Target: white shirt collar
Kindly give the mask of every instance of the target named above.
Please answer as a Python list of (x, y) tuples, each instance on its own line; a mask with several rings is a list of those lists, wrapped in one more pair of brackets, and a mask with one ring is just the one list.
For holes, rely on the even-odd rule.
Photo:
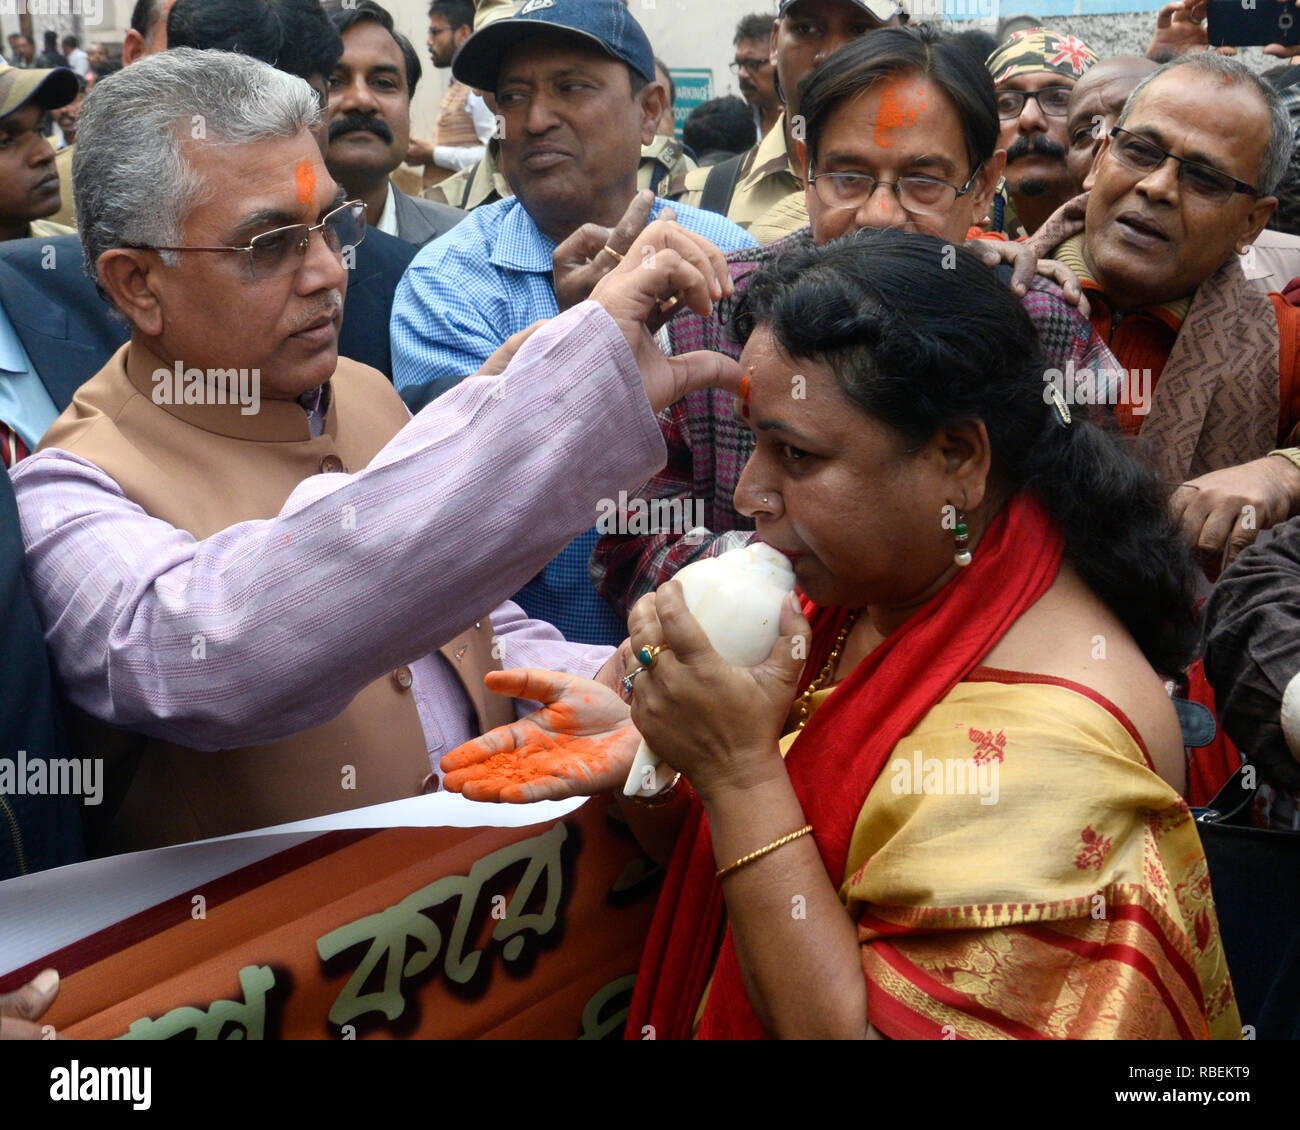
[(375, 227), (386, 234), (396, 237), (398, 233), (394, 187), (390, 181), (388, 185), (388, 193), (384, 209)]

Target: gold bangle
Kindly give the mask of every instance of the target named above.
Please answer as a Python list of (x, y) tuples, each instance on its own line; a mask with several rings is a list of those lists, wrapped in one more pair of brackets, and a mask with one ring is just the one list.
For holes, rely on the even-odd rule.
[(808, 824), (800, 829), (785, 836), (741, 858), (733, 863), (717, 871), (715, 878), (719, 880), (748, 864), (813, 831), (812, 825)]
[(658, 792), (648, 797), (644, 797), (640, 795), (633, 795), (629, 799), (642, 806), (651, 808), (666, 805), (676, 799), (677, 794), (683, 775), (679, 770), (669, 784)]
[(1300, 448), (1287, 448), (1274, 450), (1268, 453), (1269, 456), (1279, 456), (1287, 460), (1300, 469)]

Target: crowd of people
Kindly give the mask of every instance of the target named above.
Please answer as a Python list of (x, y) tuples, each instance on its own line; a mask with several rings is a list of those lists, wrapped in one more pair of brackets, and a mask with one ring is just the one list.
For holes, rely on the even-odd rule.
[[(1260, 1001), (1236, 996), (1193, 807), (1205, 805), (1244, 762), (1261, 777), (1252, 807), (1260, 824), (1300, 833), (1300, 727), (1289, 733), (1281, 701), (1300, 664), (1292, 613), (1300, 553), (1300, 233), (1279, 225), (1279, 201), (1300, 192), (1289, 65), (1268, 76), (1208, 47), (1204, 0), (1167, 4), (1146, 56), (1101, 58), (1077, 36), (1040, 26), (997, 39), (914, 22), (895, 0), (788, 0), (740, 20), (733, 39), (740, 96), (696, 107), (678, 135), (671, 72), (622, 0), (433, 0), (426, 54), (452, 75), (431, 141), (411, 136), (420, 54), (375, 0), (327, 14), (316, 0), (138, 0), (117, 70), (98, 44), (47, 67), (18, 38), (0, 86), (0, 513), (0, 600), (10, 637), (0, 657), (0, 759), (103, 760), (104, 802), (0, 788), (0, 878), (110, 854), (172, 845), (446, 789), (486, 805), (609, 793), (665, 876), (627, 1026), (682, 1038), (1240, 1038)], [(769, 657), (752, 669), (726, 663), (688, 609), (680, 569), (758, 542), (787, 559), (796, 578)], [(35, 1034), (58, 977), (48, 974), (0, 1002), (3, 1035)], [(643, 738), (667, 768), (623, 789)], [(45, 130), (54, 119), (68, 142), (66, 178)], [(1192, 735), (1196, 716), (1217, 718), (1217, 739)]]

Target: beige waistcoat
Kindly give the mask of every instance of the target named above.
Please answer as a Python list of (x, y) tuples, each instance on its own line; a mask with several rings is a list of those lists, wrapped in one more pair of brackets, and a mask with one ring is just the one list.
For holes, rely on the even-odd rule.
[[(274, 518), (298, 484), (314, 473), (362, 470), (410, 418), (392, 385), (377, 371), (341, 358), (330, 385), (330, 402), (322, 434), (312, 439), (306, 414), (296, 402), (262, 400), (257, 414), (243, 416), (238, 405), (158, 405), (153, 402), (153, 372), (164, 365), (139, 345), (127, 345), (78, 392), (70, 408), (51, 426), (40, 446), (72, 452), (102, 468), (147, 513), (203, 539), (242, 521)], [(83, 755), (107, 757), (106, 800), (100, 811), (88, 809), (90, 850), (98, 855), (125, 852), (236, 832), (418, 795), (430, 773), (427, 745), (413, 697), (409, 669), (401, 668), (365, 687), (335, 720), (281, 741), (247, 748), (204, 752), (92, 724)], [(483, 676), (493, 668), (491, 622), (486, 620), (440, 649), (462, 681), (482, 731), (513, 720), (512, 704), (483, 687)], [(296, 654), (284, 654), (280, 662), (299, 662)]]

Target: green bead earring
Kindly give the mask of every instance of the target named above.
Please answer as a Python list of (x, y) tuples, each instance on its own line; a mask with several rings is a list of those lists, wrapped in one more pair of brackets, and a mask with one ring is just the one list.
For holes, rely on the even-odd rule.
[(954, 533), (955, 541), (955, 548), (954, 561), (960, 567), (964, 568), (972, 564), (972, 555), (969, 548), (969, 531), (964, 511), (958, 510)]

